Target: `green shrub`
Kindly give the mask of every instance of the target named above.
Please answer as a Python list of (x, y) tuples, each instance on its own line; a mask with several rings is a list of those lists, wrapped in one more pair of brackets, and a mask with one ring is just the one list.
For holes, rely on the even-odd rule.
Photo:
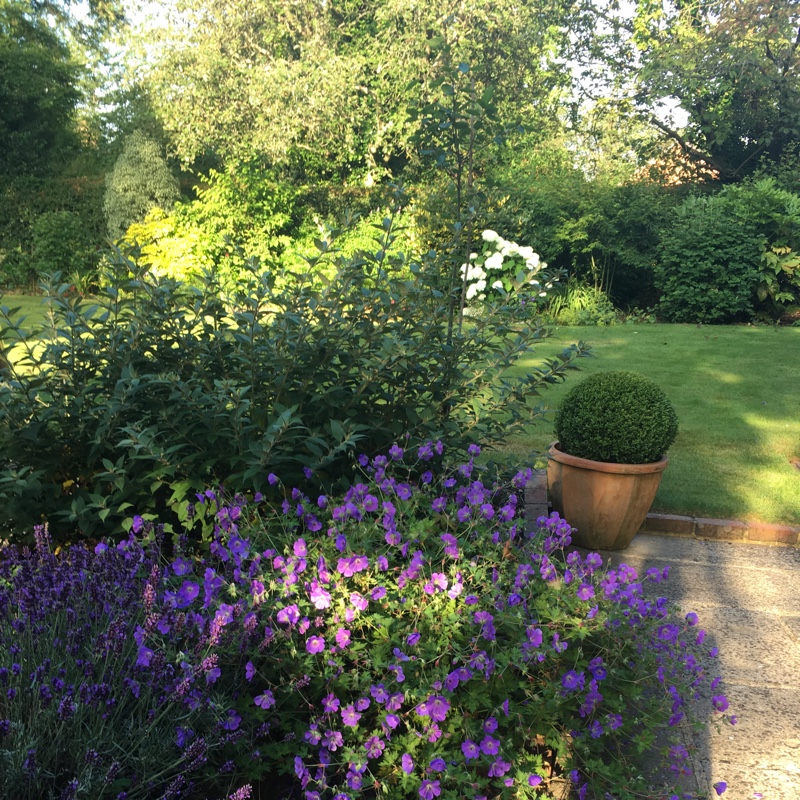
[(579, 457), (602, 462), (635, 464), (656, 462), (665, 454), (677, 435), (678, 423), (675, 410), (660, 388), (649, 379), (637, 373), (614, 371), (595, 374), (577, 384), (565, 395), (555, 417), (554, 428), (562, 449), (567, 453)]
[(656, 270), (656, 281), (661, 294), (659, 313), (669, 322), (722, 323), (748, 320), (753, 317), (755, 293), (759, 280), (758, 262), (760, 257), (759, 239), (736, 213), (735, 205), (724, 194), (711, 197), (691, 197), (675, 210), (673, 225), (665, 231), (662, 246), (662, 258)]
[(93, 243), (88, 232), (83, 226), (81, 218), (74, 212), (64, 210), (45, 213), (39, 216), (32, 226), (34, 267), (37, 275), (60, 272), (81, 288), (93, 279), (96, 266)]
[(800, 195), (781, 189), (774, 179), (768, 178), (753, 182), (747, 182), (739, 186), (726, 188), (724, 192), (734, 203), (742, 225), (753, 231), (759, 240), (760, 253), (758, 262), (759, 280), (755, 290), (757, 316), (777, 320), (791, 304), (800, 302)]
[[(506, 369), (548, 334), (527, 310), (494, 304), (461, 331), (448, 330), (447, 299), (430, 287), (428, 275), (438, 273), (435, 261), (421, 265), (385, 255), (392, 250), (393, 221), (387, 217), (374, 251), (339, 260), (337, 274), (322, 288), (303, 275), (292, 281), (251, 264), (250, 282), (226, 297), (208, 274), (197, 287), (154, 276), (120, 253), (104, 278), (103, 290), (90, 302), (71, 295), (57, 277), (45, 288), (53, 314), (43, 330), (27, 332), (5, 307), (5, 340), (18, 339), (13, 379), (0, 385), (0, 524), (20, 531), (45, 517), (57, 536), (120, 529), (134, 507), (141, 513), (166, 513), (205, 484), (223, 481), (244, 490), (262, 490), (273, 470), (298, 483), (309, 468), (327, 482), (348, 476), (356, 444), (366, 453), (380, 452), (409, 432), (413, 439), (441, 438), (458, 453), (474, 441), (499, 442), (538, 416), (533, 406), (540, 388), (563, 379), (585, 347), (576, 345), (521, 380), (503, 377)], [(334, 248), (320, 241), (321, 255), (308, 265), (312, 276)]]
[(75, 267), (72, 277), (79, 279), (93, 277), (98, 261), (98, 250), (106, 235), (106, 227), (102, 211), (102, 176), (85, 175), (75, 176), (64, 175), (45, 179), (27, 178), (0, 189), (0, 286), (12, 289), (34, 290), (43, 275), (40, 270), (45, 266), (47, 272), (59, 269), (66, 275)]
[(178, 182), (169, 169), (160, 146), (141, 131), (134, 131), (125, 141), (124, 148), (106, 179), (106, 191), (104, 201), (104, 209), (110, 238), (119, 240), (131, 224), (142, 221), (154, 206), (169, 211), (179, 196)]
[(777, 320), (792, 303), (800, 302), (800, 196), (779, 188), (774, 179), (766, 179), (727, 187), (711, 197), (689, 197), (676, 211), (672, 226), (665, 230), (661, 263), (656, 271), (658, 287), (662, 293), (660, 312), (668, 321), (722, 323), (749, 320), (757, 316)]

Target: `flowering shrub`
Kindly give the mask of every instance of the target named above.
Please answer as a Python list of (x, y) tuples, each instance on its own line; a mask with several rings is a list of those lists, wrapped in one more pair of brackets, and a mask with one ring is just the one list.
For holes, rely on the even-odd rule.
[[(360, 796), (394, 798), (547, 798), (566, 784), (577, 797), (666, 798), (669, 790), (649, 788), (629, 754), (651, 748), (657, 730), (675, 730), (710, 683), (714, 715), (732, 722), (727, 701), (708, 672), (709, 656), (696, 615), (676, 618), (664, 598), (649, 599), (633, 568), (603, 569), (600, 556), (569, 550), (570, 526), (555, 515), (541, 518), (530, 535), (521, 524), (519, 495), (527, 476), (520, 472), (509, 486), (485, 485), (473, 460), (480, 448), (472, 446), (469, 460), (451, 471), (441, 466), (442, 445), (427, 442), (410, 454), (395, 444), (387, 456), (360, 459), (366, 477), (341, 497), (309, 498), (295, 488), (276, 503), (207, 491), (197, 496), (196, 517), (214, 515), (215, 531), (206, 554), (191, 556), (180, 539), (168, 563), (157, 566), (159, 533), (139, 516), (127, 541), (51, 556), (41, 531), (36, 553), (12, 549), (0, 567), (0, 787), (6, 797), (75, 797), (78, 786), (92, 797), (181, 797), (202, 784), (246, 798), (249, 785), (267, 779), (273, 796), (345, 800)], [(686, 751), (675, 741), (664, 751), (676, 773), (685, 772)], [(650, 569), (643, 581), (661, 583), (667, 574)]]
[(484, 230), (482, 234), (483, 247), (480, 253), (471, 253), (470, 264), (463, 264), (460, 271), (463, 279), (466, 273), (467, 288), (465, 297), (467, 301), (473, 300), (498, 299), (515, 290), (523, 292), (534, 297), (545, 297), (548, 289), (552, 288), (553, 278), (545, 276), (542, 272), (547, 266), (529, 246), (521, 246), (514, 242), (508, 241), (492, 230)]

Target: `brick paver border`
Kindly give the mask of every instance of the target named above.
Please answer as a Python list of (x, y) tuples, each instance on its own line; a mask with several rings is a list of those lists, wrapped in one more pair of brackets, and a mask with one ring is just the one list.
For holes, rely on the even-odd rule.
[[(644, 532), (704, 539), (797, 546), (800, 542), (800, 527), (776, 524), (750, 523), (737, 520), (718, 519), (655, 513), (649, 513), (639, 532)], [(537, 518), (549, 513), (546, 470), (536, 470), (525, 490), (525, 516), (528, 527), (532, 529)]]

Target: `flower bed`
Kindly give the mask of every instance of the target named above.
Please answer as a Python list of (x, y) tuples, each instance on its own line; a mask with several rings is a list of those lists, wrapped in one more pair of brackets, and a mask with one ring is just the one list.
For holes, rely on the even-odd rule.
[[(640, 777), (634, 754), (650, 747), (658, 730), (672, 730), (695, 710), (702, 687), (712, 686), (713, 707), (697, 711), (734, 722), (707, 666), (711, 656), (694, 614), (676, 618), (665, 599), (649, 599), (634, 569), (603, 569), (600, 556), (570, 551), (570, 526), (555, 515), (540, 519), (530, 535), (520, 522), (518, 495), (528, 477), (520, 472), (507, 486), (485, 485), (472, 460), (449, 471), (442, 463), (441, 445), (428, 443), (409, 455), (395, 445), (387, 456), (362, 460), (365, 478), (340, 498), (309, 498), (299, 489), (285, 490), (274, 476), (272, 498), (231, 496), (212, 490), (198, 496), (193, 522), (210, 533), (191, 550), (186, 532), (169, 549), (158, 526), (137, 516), (129, 539), (51, 554), (46, 529), (38, 529), (36, 551), (13, 550), (0, 566), (0, 783), (2, 796), (149, 798), (215, 796), (243, 797), (261, 780), (275, 796), (304, 798), (548, 798), (559, 784), (581, 798), (670, 797), (669, 787), (652, 788)], [(676, 773), (685, 771), (686, 751), (675, 742), (664, 750)], [(651, 569), (643, 580), (660, 583), (667, 575)]]

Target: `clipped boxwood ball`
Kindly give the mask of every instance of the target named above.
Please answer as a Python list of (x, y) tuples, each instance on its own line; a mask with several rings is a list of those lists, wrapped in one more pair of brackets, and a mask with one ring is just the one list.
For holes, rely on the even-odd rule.
[(637, 373), (620, 371), (611, 371), (592, 375), (573, 387), (564, 398), (556, 414), (554, 426), (562, 451), (574, 456), (602, 462), (633, 464), (643, 464), (657, 461), (665, 454), (677, 435), (678, 421), (674, 408), (661, 389), (651, 380)]

